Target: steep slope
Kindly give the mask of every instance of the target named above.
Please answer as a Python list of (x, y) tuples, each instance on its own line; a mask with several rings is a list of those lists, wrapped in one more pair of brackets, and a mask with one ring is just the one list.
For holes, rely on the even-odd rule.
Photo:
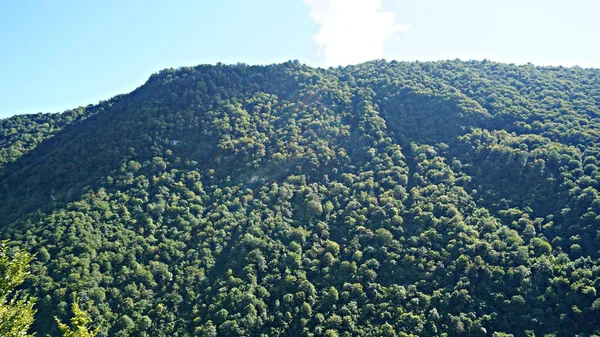
[(377, 61), (344, 68), (314, 69), (295, 62), (268, 66), (222, 65), (163, 70), (135, 91), (91, 108), (96, 112), (58, 130), (21, 156), (13, 156), (0, 173), (0, 233), (38, 256), (27, 289), (38, 296), (37, 334), (57, 334), (53, 316), (66, 317), (73, 292), (107, 336), (259, 336), (346, 336), (443, 335), (454, 336), (510, 333), (520, 336), (552, 334), (565, 335), (598, 333), (600, 272), (598, 239), (600, 206), (599, 188), (600, 70), (512, 66), (486, 62), (401, 63)]

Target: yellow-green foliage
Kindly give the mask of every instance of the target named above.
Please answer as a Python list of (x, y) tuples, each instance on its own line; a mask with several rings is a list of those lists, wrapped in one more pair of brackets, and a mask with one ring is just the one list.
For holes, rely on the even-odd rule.
[(34, 316), (36, 311), (33, 307), (36, 299), (28, 295), (24, 295), (17, 287), (22, 284), (29, 274), (29, 267), (32, 257), (26, 252), (16, 249), (11, 249), (7, 246), (9, 241), (3, 241), (0, 245), (0, 336), (5, 337), (13, 337), (32, 336), (27, 333), (34, 320)]
[(70, 326), (66, 324), (61, 322), (57, 317), (56, 320), (63, 337), (93, 337), (97, 335), (100, 330), (99, 326), (95, 330), (90, 330), (89, 325), (92, 322), (89, 316), (86, 312), (82, 311), (77, 303), (77, 299), (74, 299), (74, 303), (72, 305), (72, 312), (73, 316), (70, 321)]

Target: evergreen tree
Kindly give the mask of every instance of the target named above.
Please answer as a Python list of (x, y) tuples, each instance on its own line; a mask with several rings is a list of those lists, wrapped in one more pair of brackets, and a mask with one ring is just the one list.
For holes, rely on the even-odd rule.
[(8, 241), (3, 241), (0, 245), (0, 336), (12, 337), (33, 336), (28, 334), (29, 329), (33, 322), (36, 311), (34, 308), (35, 302), (35, 298), (22, 293), (22, 291), (17, 289), (25, 280), (29, 275), (30, 264), (33, 258), (27, 253), (19, 249), (10, 249), (8, 246)]

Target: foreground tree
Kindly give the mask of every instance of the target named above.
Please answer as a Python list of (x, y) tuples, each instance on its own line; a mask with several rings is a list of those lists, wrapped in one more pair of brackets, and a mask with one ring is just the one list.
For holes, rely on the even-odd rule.
[(77, 299), (75, 297), (72, 307), (72, 311), (74, 316), (71, 318), (71, 322), (72, 328), (68, 325), (61, 322), (56, 318), (57, 322), (62, 333), (64, 337), (93, 337), (97, 335), (99, 331), (99, 327), (94, 330), (90, 330), (88, 326), (91, 320), (88, 314), (81, 309), (77, 303)]
[(32, 259), (31, 255), (18, 249), (9, 249), (7, 240), (0, 244), (0, 336), (8, 337), (17, 336), (33, 336), (26, 333), (34, 320), (34, 316), (36, 311), (33, 307), (35, 303), (35, 298), (23, 294), (15, 288), (21, 285), (29, 274), (29, 265)]

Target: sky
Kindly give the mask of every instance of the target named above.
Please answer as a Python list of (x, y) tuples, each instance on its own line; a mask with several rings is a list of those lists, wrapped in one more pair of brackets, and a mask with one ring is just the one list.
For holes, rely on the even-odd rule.
[(26, 113), (56, 112), (96, 103), (116, 95), (129, 92), (144, 83), (152, 73), (165, 68), (221, 62), (226, 63), (270, 64), (295, 59), (312, 66), (323, 67), (353, 64), (374, 59), (421, 61), (453, 59), (485, 59), (507, 63), (593, 67), (600, 68), (600, 44), (596, 42), (600, 33), (600, 1), (594, 0), (269, 0), (197, 0), (165, 1), (141, 0), (22, 0), (18, 1), (0, 1), (0, 118)]

